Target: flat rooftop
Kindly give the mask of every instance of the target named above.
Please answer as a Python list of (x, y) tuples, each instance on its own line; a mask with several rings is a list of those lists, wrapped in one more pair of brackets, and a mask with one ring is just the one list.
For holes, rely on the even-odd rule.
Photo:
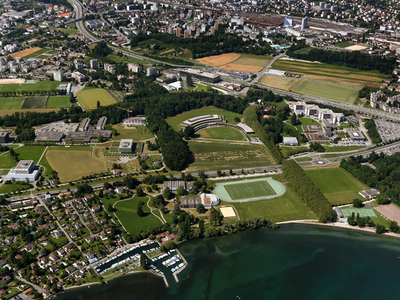
[(29, 170), (29, 167), (35, 162), (32, 160), (20, 160), (15, 169), (24, 170)]
[(132, 148), (133, 144), (133, 139), (123, 139), (120, 141), (119, 148)]
[(59, 141), (64, 137), (64, 133), (63, 132), (53, 131), (40, 131), (42, 132), (38, 132), (38, 133), (35, 140), (38, 141)]

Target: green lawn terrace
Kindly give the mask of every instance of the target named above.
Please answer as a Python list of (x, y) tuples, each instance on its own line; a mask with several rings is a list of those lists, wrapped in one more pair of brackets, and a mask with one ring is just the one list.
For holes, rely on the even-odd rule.
[(273, 199), (281, 196), (285, 194), (286, 190), (285, 186), (281, 183), (275, 180), (271, 176), (266, 178), (251, 179), (245, 180), (232, 182), (222, 183), (217, 183), (214, 192), (219, 198), (225, 201), (230, 202), (244, 202), (262, 200), (269, 199)]

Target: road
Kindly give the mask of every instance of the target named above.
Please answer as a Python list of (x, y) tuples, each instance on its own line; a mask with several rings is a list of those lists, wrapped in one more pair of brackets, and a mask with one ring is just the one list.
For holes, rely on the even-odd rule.
[(46, 290), (37, 285), (32, 283), (33, 282), (30, 282), (21, 277), (17, 276), (15, 276), (15, 278), (28, 285), (30, 285), (34, 288), (41, 294)]
[(249, 83), (252, 84), (256, 84), (261, 78), (271, 67), (273, 63), (281, 57), (284, 56), (286, 52), (281, 54), (280, 54), (274, 57), (261, 71), (257, 73), (257, 76)]

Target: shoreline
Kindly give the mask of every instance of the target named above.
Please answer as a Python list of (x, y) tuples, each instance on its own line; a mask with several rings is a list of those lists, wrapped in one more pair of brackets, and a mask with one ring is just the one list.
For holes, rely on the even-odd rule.
[[(346, 223), (341, 223), (337, 222), (333, 223), (319, 223), (318, 220), (295, 220), (275, 223), (276, 225), (295, 224), (329, 227), (333, 228), (346, 229), (370, 233), (380, 236), (387, 236), (396, 238), (400, 238), (400, 234), (397, 234), (392, 232), (388, 232), (381, 234), (377, 234), (374, 227), (365, 227), (361, 228), (357, 226), (351, 226)], [(149, 273), (156, 276), (163, 278), (165, 284), (168, 289), (169, 285), (164, 275), (159, 274), (150, 270), (143, 270), (141, 271), (132, 271), (125, 273), (120, 276), (113, 278), (109, 281), (130, 275), (142, 273)], [(73, 286), (65, 288), (62, 293), (75, 289), (80, 288), (89, 287), (92, 285), (103, 285), (99, 282), (90, 283), (77, 286)], [(186, 266), (181, 269), (174, 272), (173, 275), (177, 282), (179, 282), (179, 278), (177, 281), (177, 275), (183, 271), (188, 265), (188, 264), (185, 258)], [(177, 244), (180, 244), (191, 240), (183, 240)], [(181, 252), (176, 248), (179, 254)], [(103, 283), (106, 284), (107, 280)]]
[(377, 234), (374, 227), (361, 227), (348, 225), (347, 223), (341, 223), (337, 222), (333, 223), (320, 223), (316, 220), (294, 220), (292, 221), (288, 221), (276, 223), (277, 225), (294, 224), (301, 224), (318, 226), (335, 227), (333, 228), (347, 229), (365, 232), (372, 233), (379, 236), (388, 236), (398, 238), (400, 238), (400, 234), (398, 234), (391, 232), (386, 232), (381, 234)]

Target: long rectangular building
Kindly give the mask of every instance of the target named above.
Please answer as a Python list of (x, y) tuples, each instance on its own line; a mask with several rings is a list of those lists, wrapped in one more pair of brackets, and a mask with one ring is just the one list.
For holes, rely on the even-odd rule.
[(203, 72), (195, 69), (189, 69), (191, 68), (188, 69), (180, 70), (180, 76), (184, 76), (191, 75), (192, 77), (201, 81), (212, 83), (215, 83), (220, 81), (220, 75), (207, 72)]
[(83, 119), (79, 127), (79, 131), (87, 131), (90, 125), (90, 121), (92, 121), (88, 118), (84, 118), (86, 119)]
[(102, 117), (98, 120), (97, 126), (96, 124), (96, 129), (100, 130), (104, 130), (104, 128), (107, 122), (107, 117), (104, 116)]

